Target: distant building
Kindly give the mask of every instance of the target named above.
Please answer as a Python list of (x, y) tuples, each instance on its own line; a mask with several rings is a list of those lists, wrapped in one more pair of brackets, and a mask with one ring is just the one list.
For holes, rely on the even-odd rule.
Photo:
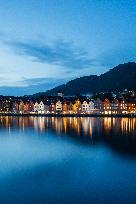
[(60, 91), (59, 91), (57, 95), (60, 97), (64, 97), (64, 93)]

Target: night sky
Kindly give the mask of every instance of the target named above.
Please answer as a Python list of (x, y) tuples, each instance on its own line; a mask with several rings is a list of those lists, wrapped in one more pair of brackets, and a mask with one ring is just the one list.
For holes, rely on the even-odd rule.
[(81, 76), (95, 74), (100, 74), (121, 63), (132, 61), (136, 61), (136, 0), (65, 0), (0, 0), (0, 74), (0, 94), (9, 95), (21, 95), (44, 91), (57, 85), (63, 84), (69, 80)]

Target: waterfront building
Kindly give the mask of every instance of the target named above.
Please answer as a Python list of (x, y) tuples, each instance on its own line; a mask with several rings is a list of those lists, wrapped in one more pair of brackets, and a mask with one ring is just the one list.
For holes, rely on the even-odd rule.
[(26, 101), (26, 103), (24, 103), (24, 113), (29, 113), (29, 105)]
[(3, 113), (22, 113), (20, 114), (27, 113), (25, 114), (34, 113), (44, 114), (51, 113), (78, 114), (82, 113), (91, 114), (124, 114), (136, 114), (136, 98), (134, 92), (130, 91), (128, 91), (126, 95), (120, 95), (120, 93), (116, 94), (117, 95), (112, 95), (108, 93), (103, 93), (98, 96), (94, 96), (98, 98), (94, 100), (84, 96), (72, 97), (67, 97), (63, 98), (60, 96), (49, 96), (47, 97), (43, 96), (38, 98), (22, 97), (7, 97), (1, 96), (0, 99), (0, 112)]
[(93, 113), (94, 111), (94, 102), (93, 101), (89, 101), (88, 106), (88, 111), (89, 113)]
[(136, 100), (134, 99), (128, 99), (127, 102), (127, 113), (133, 114), (131, 113), (136, 113)]
[(80, 100), (78, 100), (80, 99), (76, 100), (74, 104), (72, 106), (72, 111), (75, 113), (80, 113), (82, 110), (82, 106)]
[(69, 111), (69, 109), (68, 102), (64, 102), (63, 105), (63, 113), (68, 113)]
[(44, 110), (46, 114), (49, 113), (50, 113), (50, 107), (48, 99), (45, 103), (44, 101)]
[(111, 104), (109, 100), (109, 99), (106, 98), (103, 102), (103, 110), (104, 114), (111, 114), (112, 113), (111, 110)]
[(118, 114), (119, 112), (119, 101), (117, 99), (113, 99), (111, 103), (111, 108), (112, 114)]
[(37, 105), (39, 106), (38, 109), (38, 113), (44, 114), (45, 112), (45, 106), (43, 102), (44, 101), (39, 101), (41, 102)]
[(30, 113), (34, 111), (34, 105), (33, 101), (30, 101), (28, 104), (28, 112)]
[(51, 113), (55, 113), (56, 109), (56, 107), (54, 103), (52, 101), (49, 107), (50, 114)]
[(127, 105), (127, 101), (123, 99), (123, 101), (122, 99), (119, 105), (119, 112), (122, 114), (127, 114), (128, 112), (127, 108), (128, 110)]
[(24, 102), (22, 101), (20, 101), (19, 106), (19, 113), (22, 114), (24, 113)]
[(73, 106), (73, 105), (71, 101), (68, 103), (68, 109), (70, 114), (73, 113), (73, 108), (72, 110)]
[(103, 103), (101, 99), (99, 98), (97, 98), (94, 102), (95, 113), (101, 113), (99, 114), (103, 113)]
[(87, 101), (83, 101), (82, 105), (81, 103), (82, 107), (82, 111), (83, 113), (87, 113), (89, 110), (89, 105)]
[(38, 102), (35, 102), (34, 107), (34, 112), (38, 113), (39, 109), (39, 105)]
[(61, 101), (57, 101), (55, 105), (55, 111), (58, 112), (62, 112), (63, 108), (62, 102)]

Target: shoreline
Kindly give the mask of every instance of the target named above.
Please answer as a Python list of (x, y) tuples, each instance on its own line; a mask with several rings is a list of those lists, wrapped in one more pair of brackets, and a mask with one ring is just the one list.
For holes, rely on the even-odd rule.
[(12, 113), (0, 113), (0, 116), (11, 116), (15, 117), (13, 116), (18, 117), (32, 117), (30, 116), (37, 117), (113, 117), (122, 118), (120, 117), (124, 118), (123, 117), (129, 118), (127, 117), (131, 118), (135, 118), (136, 116), (136, 114), (60, 114), (62, 113), (54, 114), (39, 114), (33, 113), (35, 114), (29, 113), (30, 114), (26, 113), (27, 114), (23, 113), (25, 114), (14, 113), (16, 114)]

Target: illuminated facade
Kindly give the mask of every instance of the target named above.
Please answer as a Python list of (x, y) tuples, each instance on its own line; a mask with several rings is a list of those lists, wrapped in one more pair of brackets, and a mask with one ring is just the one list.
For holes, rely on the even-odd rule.
[(82, 104), (82, 112), (87, 113), (89, 108), (89, 105), (87, 101), (84, 101)]
[(34, 105), (34, 112), (37, 112), (38, 114), (39, 109), (39, 105), (37, 101)]
[(122, 100), (119, 105), (119, 110), (121, 114), (127, 114), (128, 113), (127, 108), (127, 102), (124, 100)]
[(92, 99), (86, 96), (82, 96), (78, 98), (76, 97), (67, 97), (63, 98), (59, 96), (52, 96), (48, 97), (44, 96), (38, 98), (24, 97), (16, 97), (16, 99), (9, 97), (5, 97), (1, 96), (0, 99), (0, 112), (6, 114), (4, 113), (23, 114), (51, 114), (49, 113), (54, 114), (58, 113), (65, 114), (95, 114), (99, 115), (123, 114), (127, 114), (136, 115), (136, 98), (134, 94), (133, 93), (131, 97), (120, 96), (120, 93), (119, 95), (115, 95), (111, 97), (106, 93), (106, 99), (104, 96), (102, 92), (102, 97), (97, 97), (96, 99)]
[(134, 113), (136, 113), (136, 103), (134, 102), (130, 102), (132, 103), (128, 102), (127, 105), (127, 113), (131, 113), (129, 114)]
[(111, 104), (109, 100), (107, 99), (106, 98), (103, 102), (103, 113), (106, 114), (112, 114), (111, 109)]
[(62, 112), (63, 108), (62, 102), (61, 101), (57, 101), (55, 107), (55, 111), (58, 112)]
[(76, 101), (72, 106), (72, 109), (73, 113), (80, 113), (82, 110), (82, 106), (80, 100), (79, 99), (77, 100)]
[(45, 106), (42, 100), (41, 102), (40, 100), (38, 113), (44, 114), (45, 112)]
[(119, 114), (119, 101), (117, 99), (113, 99), (115, 100), (112, 100), (111, 106), (112, 114)]
[(63, 113), (69, 113), (69, 106), (67, 102), (64, 102), (63, 105)]
[(24, 103), (24, 113), (29, 113), (29, 103)]

